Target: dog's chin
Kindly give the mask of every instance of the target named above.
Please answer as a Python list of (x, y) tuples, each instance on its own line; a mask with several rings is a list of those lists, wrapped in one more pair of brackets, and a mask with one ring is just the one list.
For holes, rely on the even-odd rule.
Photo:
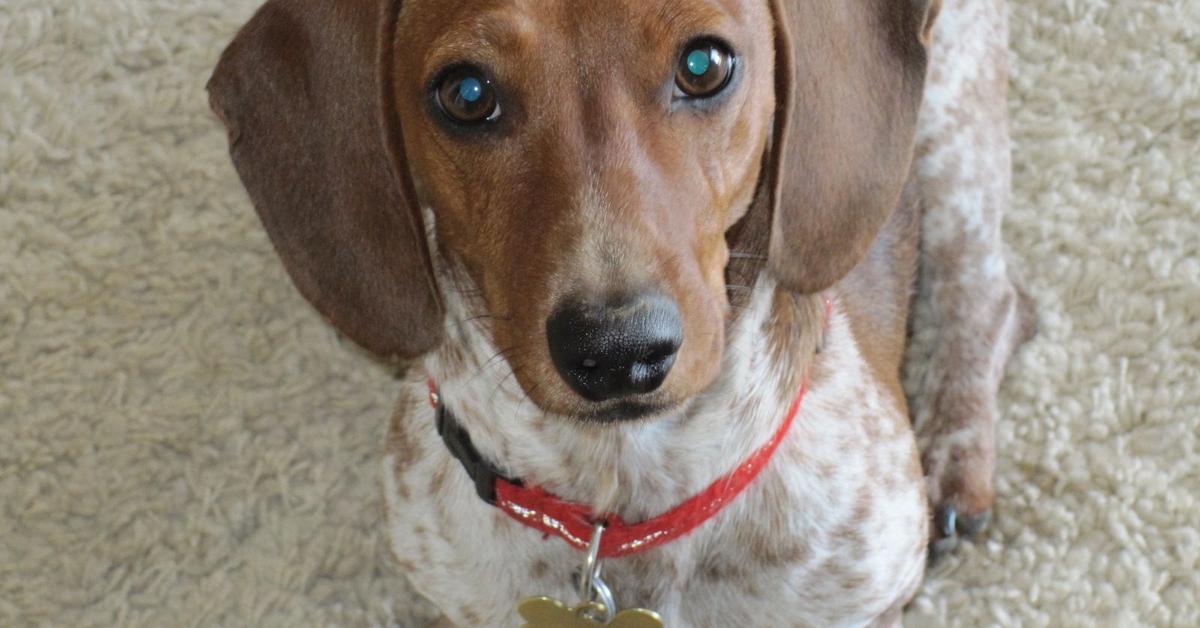
[(596, 405), (598, 406), (568, 416), (574, 420), (585, 423), (603, 425), (650, 421), (670, 413), (680, 408), (684, 402), (673, 400), (637, 400), (619, 400)]

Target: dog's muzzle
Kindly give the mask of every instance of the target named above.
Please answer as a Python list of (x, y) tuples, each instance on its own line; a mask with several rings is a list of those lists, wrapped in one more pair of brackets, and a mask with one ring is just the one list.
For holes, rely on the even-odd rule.
[(678, 307), (672, 299), (657, 293), (620, 296), (601, 303), (577, 298), (568, 299), (547, 319), (547, 334), (551, 357), (559, 373), (571, 389), (587, 400), (597, 402), (618, 399), (653, 392), (661, 386), (673, 365), (683, 340), (683, 321)]

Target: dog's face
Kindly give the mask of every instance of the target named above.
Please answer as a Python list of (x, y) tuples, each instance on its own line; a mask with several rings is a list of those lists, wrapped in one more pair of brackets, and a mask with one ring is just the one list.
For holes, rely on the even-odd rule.
[(938, 0), (608, 0), (595, 2), (524, 0), (269, 0), (226, 50), (209, 86), (214, 107), (229, 129), (234, 161), (270, 236), (301, 292), (343, 332), (375, 353), (415, 357), (439, 345), (445, 311), (438, 294), (464, 287), (435, 285), (421, 207), (432, 209), (438, 251), (462, 265), (496, 346), (533, 402), (551, 413), (600, 420), (647, 416), (687, 401), (713, 381), (725, 352), (727, 236), (735, 223), (766, 225), (749, 254), (762, 257), (781, 288), (806, 294), (828, 289), (860, 261), (895, 204), (907, 175), (926, 62), (925, 43)]
[(672, 0), (665, 2), (610, 0), (602, 3), (546, 2), (539, 0), (409, 0), (400, 13), (398, 45), (408, 62), (396, 66), (395, 92), (407, 159), (420, 199), (434, 210), (438, 246), (462, 263), (481, 295), (494, 340), (532, 400), (550, 412), (593, 418), (630, 417), (670, 407), (693, 396), (713, 380), (721, 360), (726, 306), (724, 272), (728, 254), (724, 233), (744, 214), (756, 189), (774, 108), (772, 27), (768, 4), (743, 0)]

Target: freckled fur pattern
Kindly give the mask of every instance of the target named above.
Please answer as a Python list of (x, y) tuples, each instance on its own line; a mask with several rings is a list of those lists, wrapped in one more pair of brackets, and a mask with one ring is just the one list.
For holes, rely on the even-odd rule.
[(921, 301), (927, 301), (936, 322), (936, 340), (914, 415), (931, 501), (935, 506), (954, 505), (962, 516), (989, 512), (994, 498), (992, 483), (995, 461), (994, 422), (997, 415), (996, 393), (1011, 353), (1033, 334), (1033, 308), (1014, 271), (1008, 267), (1000, 233), (1001, 222), (1011, 197), (1011, 163), (1006, 96), (1008, 81), (1008, 30), (1005, 0), (949, 3), (935, 26), (930, 72), (917, 139), (917, 177), (925, 207), (922, 241)]
[[(931, 506), (975, 516), (990, 509), (996, 388), (1012, 350), (1030, 333), (1030, 308), (1004, 262), (999, 227), (1011, 183), (1004, 95), (1007, 77), (1004, 2), (725, 0), (721, 11), (705, 0), (538, 5), (506, 0), (269, 0), (225, 51), (209, 85), (213, 106), (228, 129), (234, 162), (287, 269), (302, 293), (345, 334), (378, 355), (421, 359), (408, 372), (386, 442), (384, 484), (393, 550), (412, 581), (457, 625), (513, 625), (518, 598), (545, 593), (573, 602), (569, 575), (582, 558), (573, 548), (525, 528), (478, 499), (467, 476), (436, 435), (424, 381), (431, 376), (480, 452), (508, 474), (633, 522), (660, 514), (698, 492), (771, 437), (806, 376), (812, 382), (796, 423), (767, 469), (744, 494), (691, 534), (644, 554), (608, 561), (604, 572), (621, 606), (660, 610), (670, 626), (894, 626), (923, 573)], [(657, 289), (679, 304), (685, 341), (663, 386), (642, 396), (659, 414), (641, 422), (598, 424), (579, 419), (606, 410), (569, 390), (550, 359), (544, 321), (564, 302)], [(671, 113), (653, 57), (669, 68), (681, 45), (707, 29), (722, 31), (740, 47), (745, 88), (728, 90), (726, 104), (699, 115)], [(512, 94), (510, 116), (467, 142), (430, 108), (426, 86), (466, 49), (481, 48)], [(920, 248), (920, 294), (939, 325), (914, 431), (898, 377)], [(604, 63), (580, 74), (572, 64), (581, 59)], [(826, 295), (838, 304), (830, 317), (821, 306)], [(664, 7), (697, 23), (665, 19)]]
[[(1006, 79), (1006, 20), (1004, 2), (949, 2), (942, 9), (934, 33), (931, 70), (919, 127), (915, 175), (923, 207), (921, 293), (941, 321), (936, 352), (916, 414), (926, 479), (923, 484), (903, 400), (892, 399), (871, 373), (844, 314), (834, 315), (797, 426), (766, 473), (733, 505), (694, 534), (650, 554), (607, 562), (604, 570), (621, 606), (645, 606), (663, 613), (670, 625), (900, 625), (899, 611), (920, 582), (929, 530), (924, 483), (935, 507), (944, 500), (960, 500), (965, 513), (990, 509), (995, 391), (1010, 353), (1029, 332), (1030, 314), (1004, 261), (998, 225), (1008, 201), (1009, 163), (1004, 91)], [(722, 374), (712, 390), (682, 414), (646, 424), (598, 428), (543, 416), (525, 397), (503, 358), (487, 340), (486, 323), (466, 290), (445, 289), (448, 311), (445, 346), (410, 374), (392, 424), (384, 475), (394, 550), (418, 586), (458, 624), (510, 625), (518, 597), (538, 593), (574, 600), (568, 582), (581, 556), (561, 542), (542, 539), (481, 502), (434, 432), (424, 392), (425, 373), (432, 374), (481, 451), (516, 477), (536, 477), (561, 495), (637, 520), (665, 511), (728, 470), (713, 461), (739, 461), (762, 442), (781, 418), (793, 390), (780, 384), (808, 362), (798, 352), (773, 361), (765, 328), (777, 295), (772, 281), (761, 276), (731, 336)], [(451, 262), (439, 258), (440, 286), (463, 286), (464, 274), (450, 271)], [(463, 587), (463, 574), (487, 574)]]
[[(793, 373), (804, 370), (817, 338), (794, 338), (787, 362), (769, 360), (771, 336), (762, 332), (777, 294), (772, 281), (763, 278), (734, 330), (722, 380), (685, 412), (639, 425), (588, 426), (541, 414), (525, 397), (488, 341), (481, 325), (471, 321), (468, 298), (448, 289), (447, 344), (410, 373), (392, 425), (384, 473), (393, 548), (415, 584), (458, 625), (516, 625), (515, 601), (525, 595), (546, 594), (574, 601), (569, 578), (582, 556), (560, 540), (545, 540), (478, 499), (469, 480), (435, 433), (424, 387), (427, 372), (438, 380), (441, 392), (484, 455), (501, 463), (512, 476), (538, 478), (550, 490), (635, 521), (663, 512), (704, 487), (771, 436), (795, 393)], [(606, 561), (605, 575), (622, 607), (643, 606), (660, 611), (671, 626), (762, 625), (864, 625), (913, 594), (923, 572), (927, 514), (915, 448), (902, 401), (888, 397), (867, 367), (845, 316), (835, 313), (813, 371), (811, 387), (792, 432), (768, 469), (740, 498), (695, 533), (643, 556)], [(813, 318), (805, 329), (821, 329), (822, 308), (807, 301), (798, 306)], [(469, 587), (462, 586), (465, 574), (480, 574)], [(455, 285), (444, 272), (441, 285)]]

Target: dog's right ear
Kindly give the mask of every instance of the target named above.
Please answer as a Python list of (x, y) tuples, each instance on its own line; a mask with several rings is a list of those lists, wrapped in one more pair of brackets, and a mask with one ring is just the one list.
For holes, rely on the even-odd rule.
[(212, 107), (227, 127), (234, 164), (277, 251), (300, 292), (343, 333), (368, 350), (385, 357), (415, 357), (435, 347), (441, 339), (443, 311), (434, 282), (420, 210), (404, 160), (401, 131), (392, 102), (392, 45), (399, 8), (398, 0), (268, 0), (224, 52), (208, 85)]
[(863, 259), (899, 201), (909, 173), (928, 60), (927, 45), (941, 0), (770, 0), (776, 29), (776, 102), (775, 130), (766, 170), (773, 218), (769, 249), (769, 268), (782, 287), (804, 294), (820, 292), (839, 282)]

